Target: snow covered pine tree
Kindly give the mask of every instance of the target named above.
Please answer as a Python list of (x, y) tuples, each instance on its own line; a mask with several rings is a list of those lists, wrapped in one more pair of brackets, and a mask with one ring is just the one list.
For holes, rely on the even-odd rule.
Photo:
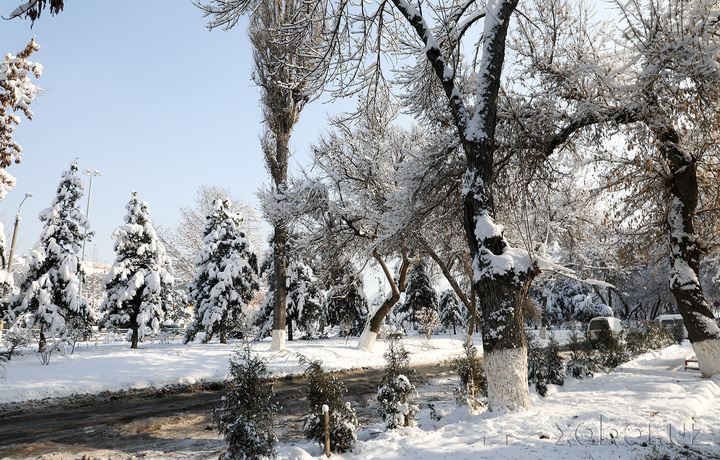
[(76, 160), (71, 163), (69, 170), (62, 173), (62, 178), (51, 206), (40, 212), (39, 219), (44, 224), (39, 241), (28, 255), (28, 267), (19, 285), (19, 293), (10, 299), (10, 317), (22, 315), (27, 327), (38, 326), (40, 331), (39, 350), (44, 350), (48, 337), (65, 336), (71, 327), (83, 327), (95, 319), (95, 315), (90, 306), (79, 298), (79, 277), (84, 274), (84, 266), (78, 255), (89, 223), (77, 203), (83, 194), (84, 187), (81, 179), (76, 176), (78, 165)]
[(231, 211), (231, 202), (227, 200), (216, 200), (213, 209), (207, 216), (203, 234), (204, 246), (195, 259), (197, 270), (193, 281), (188, 285), (189, 299), (194, 306), (194, 318), (188, 327), (184, 339), (185, 343), (193, 340), (198, 332), (205, 332), (204, 342), (209, 341), (215, 333), (220, 335), (220, 343), (227, 343), (227, 337), (244, 338), (249, 318), (247, 308), (259, 288), (257, 256), (252, 244), (241, 229), (243, 220), (240, 214)]
[[(431, 285), (430, 279), (427, 272), (427, 265), (422, 259), (412, 265), (408, 274), (408, 281), (405, 301), (398, 310), (400, 310), (406, 318), (406, 322), (411, 322), (422, 329), (429, 339), (433, 329), (439, 322), (437, 293)], [(400, 314), (397, 318), (402, 321)]]
[(131, 336), (131, 348), (136, 349), (140, 338), (150, 330), (157, 332), (164, 315), (164, 304), (171, 301), (173, 278), (171, 264), (149, 218), (149, 207), (147, 203), (138, 201), (137, 193), (133, 191), (131, 200), (126, 206), (125, 224), (114, 231), (112, 236), (115, 240), (114, 249), (117, 255), (113, 265), (103, 281), (107, 292), (107, 296), (100, 307), (105, 316), (105, 327), (129, 327)]

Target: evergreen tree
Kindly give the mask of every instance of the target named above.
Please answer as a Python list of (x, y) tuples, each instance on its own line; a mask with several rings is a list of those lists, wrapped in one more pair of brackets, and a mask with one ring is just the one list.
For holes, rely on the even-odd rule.
[(399, 324), (406, 326), (412, 324), (417, 324), (418, 317), (417, 316), (421, 311), (423, 315), (429, 315), (431, 311), (437, 314), (438, 306), (437, 294), (435, 290), (431, 285), (430, 278), (427, 272), (427, 265), (422, 259), (412, 265), (408, 274), (405, 302), (398, 309), (397, 315)]
[(171, 302), (172, 285), (174, 281), (171, 264), (149, 218), (149, 207), (147, 203), (138, 201), (137, 193), (133, 191), (132, 199), (126, 206), (125, 224), (114, 231), (112, 236), (115, 240), (114, 249), (117, 255), (112, 267), (103, 280), (107, 295), (101, 306), (101, 311), (105, 314), (105, 326), (128, 327), (131, 333), (131, 348), (136, 349), (139, 338), (151, 331), (157, 332), (167, 303)]
[(330, 451), (338, 453), (343, 453), (351, 449), (356, 440), (355, 432), (358, 424), (356, 415), (349, 402), (344, 404), (342, 400), (347, 391), (343, 383), (323, 370), (321, 360), (310, 360), (301, 355), (299, 363), (307, 365), (305, 373), (308, 380), (308, 385), (305, 393), (310, 405), (310, 413), (303, 430), (307, 439), (314, 441), (324, 447), (325, 441), (325, 423), (323, 410), (326, 405), (329, 412), (329, 427)]
[(416, 376), (416, 372), (409, 367), (409, 352), (405, 349), (400, 335), (394, 334), (390, 336), (388, 349), (384, 355), (386, 362), (385, 372), (380, 384), (377, 398), (380, 404), (380, 411), (382, 418), (386, 423), (387, 428), (392, 429), (402, 426), (409, 426), (413, 417), (418, 411), (418, 407), (408, 401), (408, 396), (415, 393), (415, 387), (412, 381)]
[(306, 334), (305, 338), (312, 338), (313, 333), (320, 332), (326, 324), (325, 314), (322, 308), (322, 290), (320, 284), (315, 278), (311, 267), (299, 260), (292, 258), (287, 262), (287, 279), (288, 283), (286, 304), (288, 340), (293, 340), (293, 328), (295, 327)]
[(44, 224), (39, 241), (28, 255), (28, 266), (19, 286), (19, 293), (10, 299), (11, 316), (16, 317), (22, 314), (27, 327), (36, 326), (40, 329), (39, 349), (43, 350), (47, 341), (47, 336), (54, 337), (67, 334), (69, 329), (74, 328), (84, 329), (95, 318), (95, 314), (87, 303), (79, 297), (79, 278), (84, 275), (84, 265), (78, 255), (89, 224), (78, 203), (83, 194), (84, 187), (80, 178), (76, 176), (78, 165), (76, 160), (71, 163), (69, 171), (64, 172), (51, 206), (40, 212), (39, 219)]
[(540, 345), (539, 340), (532, 334), (528, 334), (528, 378), (529, 384), (534, 384), (537, 391), (543, 397), (547, 395), (547, 384), (564, 385), (565, 374), (564, 363), (559, 353), (559, 345), (557, 341), (554, 337), (550, 337), (548, 345), (544, 347)]
[(259, 340), (271, 336), (272, 330), (274, 307), (275, 298), (274, 293), (275, 286), (274, 277), (273, 255), (270, 252), (263, 260), (260, 270), (260, 274), (267, 277), (266, 282), (269, 289), (261, 306), (253, 315), (252, 320), (252, 325), (257, 331), (255, 340)]
[(184, 342), (192, 341), (196, 334), (202, 330), (205, 334), (204, 342), (209, 341), (214, 334), (219, 334), (221, 343), (227, 343), (227, 336), (244, 337), (244, 331), (247, 327), (248, 317), (247, 308), (259, 288), (257, 256), (251, 243), (242, 230), (242, 216), (230, 210), (231, 204), (230, 200), (216, 200), (212, 211), (208, 214), (203, 232), (204, 247), (195, 259), (197, 270), (193, 280), (188, 286), (190, 300), (194, 306), (194, 318), (186, 331)]
[(453, 391), (458, 405), (466, 405), (474, 410), (480, 405), (479, 399), (479, 395), (487, 396), (487, 381), (482, 364), (477, 356), (477, 348), (472, 344), (471, 340), (465, 340), (463, 347), (464, 353), (454, 358), (451, 363), (452, 368), (456, 371), (460, 379), (459, 386)]
[(278, 410), (278, 405), (273, 401), (274, 395), (273, 384), (264, 359), (252, 355), (249, 342), (230, 359), (230, 379), (225, 383), (229, 390), (220, 408), (213, 410), (213, 419), (218, 426), (219, 433), (223, 435), (228, 445), (228, 451), (221, 458), (236, 460), (248, 460), (261, 459), (274, 456), (274, 446), (278, 440), (273, 432), (274, 424), (274, 417)]
[(452, 328), (454, 334), (456, 334), (456, 327), (465, 327), (467, 317), (466, 310), (462, 308), (455, 292), (451, 290), (446, 290), (441, 293), (439, 303), (439, 314), (441, 324), (447, 329)]
[(363, 282), (361, 277), (356, 278), (351, 276), (356, 270), (351, 266), (344, 269), (343, 278), (339, 285), (331, 288), (326, 297), (324, 309), (328, 326), (340, 326), (343, 331), (348, 335), (357, 336), (361, 334), (367, 320), (369, 312), (367, 299), (363, 287)]
[[(289, 341), (293, 341), (296, 330), (305, 332), (307, 338), (311, 338), (313, 333), (322, 330), (326, 324), (326, 320), (322, 302), (323, 294), (319, 282), (315, 279), (312, 269), (305, 263), (297, 259), (292, 247), (292, 242), (288, 242), (287, 247), (288, 259), (286, 269), (287, 286), (286, 291), (286, 319), (287, 337)], [(253, 318), (253, 326), (258, 328), (257, 338), (263, 338), (272, 332), (272, 319), (276, 300), (275, 291), (275, 277), (274, 260), (273, 256), (267, 256), (263, 262), (262, 273), (267, 273), (269, 289), (263, 304)]]

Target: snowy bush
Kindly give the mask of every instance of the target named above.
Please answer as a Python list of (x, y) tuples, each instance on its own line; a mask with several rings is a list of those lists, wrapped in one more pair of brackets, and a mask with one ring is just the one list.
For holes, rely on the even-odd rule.
[(64, 357), (72, 353), (73, 345), (68, 340), (64, 338), (55, 339), (51, 342), (47, 343), (43, 349), (39, 351), (37, 355), (42, 365), (49, 365), (51, 358), (54, 353), (58, 353)]
[(378, 393), (377, 399), (380, 404), (380, 411), (382, 418), (386, 423), (387, 428), (392, 429), (402, 426), (409, 426), (419, 408), (408, 401), (408, 396), (415, 393), (415, 387), (411, 381), (416, 376), (415, 371), (409, 368), (409, 353), (404, 347), (399, 335), (392, 333), (389, 337), (389, 344), (388, 349), (384, 355), (387, 363)]
[(594, 376), (596, 373), (601, 371), (601, 367), (598, 362), (595, 351), (589, 342), (585, 339), (584, 335), (580, 335), (577, 329), (573, 329), (569, 339), (570, 358), (567, 363), (566, 368), (566, 374), (577, 379), (583, 379)]
[(542, 396), (547, 396), (547, 384), (563, 385), (565, 377), (565, 366), (563, 361), (559, 354), (559, 343), (551, 336), (548, 345), (544, 347), (541, 346), (537, 338), (533, 335), (528, 335), (528, 380), (529, 384), (534, 384), (537, 392)]
[(310, 413), (303, 430), (306, 438), (323, 446), (325, 445), (325, 423), (323, 409), (325, 405), (329, 410), (329, 428), (330, 448), (332, 452), (341, 453), (351, 450), (356, 440), (356, 430), (358, 422), (355, 412), (349, 403), (343, 403), (342, 398), (347, 391), (343, 383), (323, 370), (321, 360), (309, 360), (301, 355), (300, 363), (307, 366), (305, 373), (308, 380), (308, 385), (305, 394), (310, 405)]
[(460, 379), (459, 386), (453, 390), (457, 405), (466, 405), (472, 409), (476, 409), (483, 403), (478, 399), (478, 395), (487, 396), (487, 380), (481, 363), (477, 355), (477, 349), (470, 340), (466, 340), (463, 346), (464, 353), (458, 356), (452, 360), (451, 365), (452, 369), (457, 373)]
[(245, 343), (230, 360), (230, 378), (225, 382), (229, 390), (223, 401), (222, 406), (212, 412), (213, 420), (217, 424), (219, 433), (223, 435), (228, 445), (228, 450), (221, 458), (236, 460), (260, 459), (275, 456), (274, 446), (278, 442), (274, 432), (274, 417), (279, 407), (273, 400), (274, 396), (273, 385), (264, 359), (252, 354), (249, 343)]
[(31, 330), (28, 328), (22, 326), (22, 321), (18, 321), (3, 335), (2, 348), (0, 351), (0, 361), (10, 361), (12, 357), (19, 354), (19, 348), (30, 345), (33, 338)]
[(625, 340), (625, 348), (630, 357), (634, 357), (644, 353), (650, 350), (655, 350), (667, 347), (673, 342), (673, 335), (671, 331), (664, 326), (653, 321), (643, 321), (631, 324), (628, 328)]
[(630, 359), (621, 340), (615, 335), (613, 335), (607, 323), (602, 323), (601, 328), (597, 335), (596, 345), (598, 350), (598, 357), (600, 365), (607, 371), (614, 368)]

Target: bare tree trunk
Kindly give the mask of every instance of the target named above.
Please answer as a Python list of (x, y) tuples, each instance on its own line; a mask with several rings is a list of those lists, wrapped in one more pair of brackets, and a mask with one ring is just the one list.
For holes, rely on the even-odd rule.
[(221, 323), (220, 328), (220, 343), (223, 344), (227, 344), (227, 338), (226, 327), (224, 323)]
[(138, 349), (139, 333), (139, 325), (137, 321), (137, 315), (130, 315), (130, 327), (132, 332), (131, 339), (131, 349)]
[(523, 327), (523, 305), (528, 288), (537, 271), (533, 266), (522, 270), (513, 263), (502, 268), (493, 266), (493, 260), (504, 255), (507, 244), (493, 219), (494, 211), (492, 193), (497, 103), (504, 60), (507, 31), (518, 0), (499, 0), (488, 4), (485, 19), (482, 56), (479, 66), (476, 103), (470, 114), (454, 81), (455, 70), (446, 63), (439, 47), (431, 41), (433, 33), (421, 12), (408, 2), (393, 0), (393, 4), (405, 17), (426, 45), (425, 54), (444, 90), (467, 161), (467, 168), (464, 180), (464, 224), (474, 271), (473, 279), (481, 306), (484, 357), (488, 379), (488, 396), (490, 408), (507, 409), (529, 408), (529, 391), (527, 377), (527, 346)]
[(693, 156), (681, 150), (679, 136), (675, 130), (668, 128), (656, 134), (661, 144), (661, 149), (670, 169), (668, 215), (669, 245), (671, 261), (670, 289), (674, 296), (696, 356), (703, 377), (709, 377), (720, 374), (720, 331), (703, 293), (698, 277), (700, 261), (704, 251), (695, 233), (694, 224), (694, 217), (699, 197), (696, 160)]
[(286, 269), (287, 265), (286, 253), (287, 231), (283, 224), (279, 224), (275, 226), (274, 251), (274, 275), (275, 279), (273, 320), (272, 333), (272, 349), (278, 351), (285, 351), (286, 327), (286, 302), (287, 290), (286, 279), (287, 273)]
[(547, 309), (548, 297), (546, 294), (543, 298), (543, 302), (541, 314), (541, 320), (540, 339), (546, 339), (546, 332), (548, 324), (547, 317)]
[(411, 263), (407, 255), (405, 248), (403, 248), (402, 255), (403, 260), (400, 269), (398, 283), (396, 284), (392, 274), (382, 258), (376, 250), (373, 255), (381, 266), (386, 277), (391, 287), (391, 294), (383, 303), (380, 307), (369, 319), (359, 339), (358, 349), (363, 351), (372, 352), (373, 347), (382, 324), (383, 320), (400, 298), (400, 293), (405, 291), (406, 277)]

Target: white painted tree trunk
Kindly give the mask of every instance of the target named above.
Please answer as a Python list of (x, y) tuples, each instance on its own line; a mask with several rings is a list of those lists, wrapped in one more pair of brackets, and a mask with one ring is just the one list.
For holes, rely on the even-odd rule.
[(720, 374), (720, 339), (708, 339), (703, 341), (694, 343), (692, 344), (698, 363), (703, 378), (709, 378)]
[(359, 339), (359, 342), (357, 348), (361, 351), (372, 352), (377, 336), (377, 333), (371, 331), (369, 326), (364, 330)]
[(285, 351), (286, 336), (286, 332), (284, 329), (280, 330), (272, 329), (272, 342), (271, 349), (275, 351)]
[(542, 339), (546, 339), (546, 328), (545, 326), (541, 326), (540, 333), (540, 338)]
[(508, 410), (512, 411), (529, 409), (530, 405), (529, 394), (527, 360), (527, 348), (515, 348), (498, 350), (484, 355), (484, 362), (485, 372), (488, 377), (488, 405), (493, 410)]

